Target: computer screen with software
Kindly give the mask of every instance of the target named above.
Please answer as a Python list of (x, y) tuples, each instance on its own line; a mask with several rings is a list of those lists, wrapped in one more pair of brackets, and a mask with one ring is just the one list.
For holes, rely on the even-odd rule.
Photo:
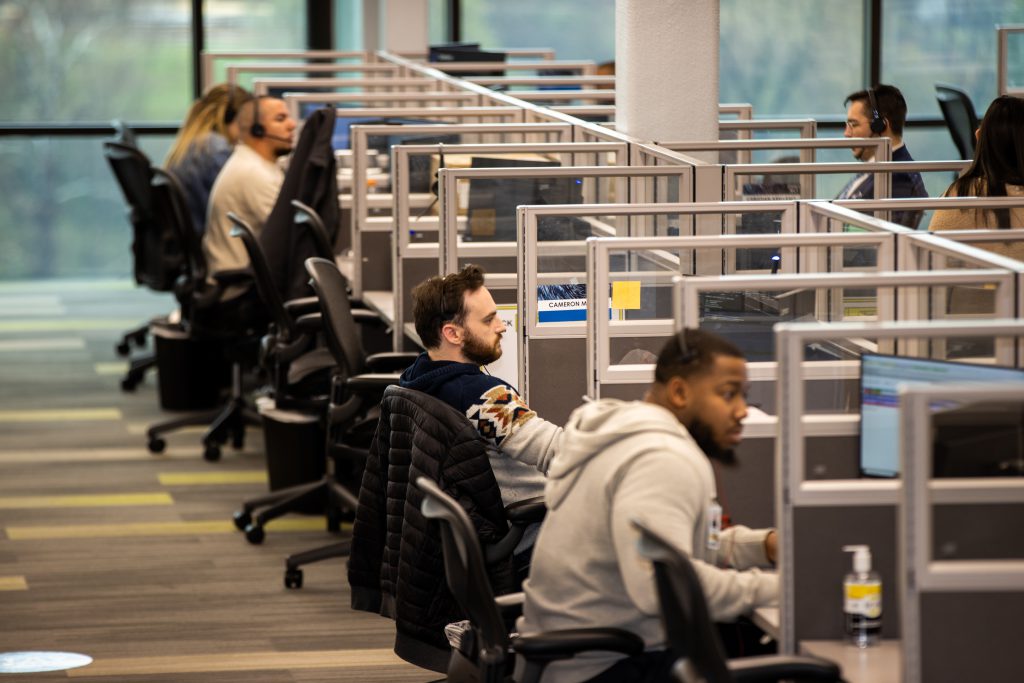
[(960, 382), (982, 382), (987, 383), (1024, 382), (1024, 370), (1006, 367), (876, 354), (864, 354), (861, 358), (860, 378), (861, 384), (861, 410), (860, 470), (864, 477), (898, 477), (900, 472), (899, 417), (899, 386), (909, 384), (921, 385)]

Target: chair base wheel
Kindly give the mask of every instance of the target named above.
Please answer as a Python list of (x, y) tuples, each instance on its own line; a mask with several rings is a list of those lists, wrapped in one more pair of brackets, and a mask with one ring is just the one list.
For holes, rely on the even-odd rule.
[(233, 515), (233, 521), (236, 528), (240, 531), (246, 531), (247, 527), (252, 524), (252, 518), (249, 512), (242, 510), (238, 510)]
[(300, 568), (289, 569), (286, 570), (284, 577), (284, 583), (286, 588), (291, 589), (298, 589), (302, 588), (303, 582), (303, 572)]
[(130, 345), (126, 342), (122, 342), (117, 344), (115, 348), (116, 352), (119, 356), (125, 357), (129, 355), (130, 351)]
[(254, 524), (250, 524), (245, 527), (244, 532), (249, 543), (257, 545), (262, 543), (265, 537), (265, 532), (262, 526)]
[(166, 447), (166, 440), (159, 438), (151, 438), (148, 442), (147, 446), (149, 451), (154, 454), (158, 454), (163, 452)]
[(213, 462), (219, 461), (221, 457), (221, 450), (219, 445), (212, 444), (205, 445), (203, 456), (206, 461)]

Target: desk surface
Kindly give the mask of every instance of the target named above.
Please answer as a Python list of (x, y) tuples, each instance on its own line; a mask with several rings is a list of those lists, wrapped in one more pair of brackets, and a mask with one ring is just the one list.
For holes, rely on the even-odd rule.
[(779, 607), (762, 607), (756, 609), (751, 616), (751, 621), (773, 639), (778, 640), (779, 634)]
[(834, 661), (841, 667), (843, 680), (849, 683), (900, 683), (902, 678), (902, 652), (899, 640), (882, 640), (878, 645), (861, 649), (845, 641), (827, 640), (800, 641), (800, 653)]
[(379, 313), (388, 325), (393, 325), (395, 316), (395, 304), (393, 292), (382, 290), (364, 290), (362, 296), (363, 303), (369, 308)]

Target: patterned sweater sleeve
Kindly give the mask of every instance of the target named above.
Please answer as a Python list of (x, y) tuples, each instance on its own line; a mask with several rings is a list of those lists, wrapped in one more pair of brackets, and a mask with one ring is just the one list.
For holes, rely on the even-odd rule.
[(556, 452), (562, 435), (562, 428), (539, 417), (535, 411), (531, 410), (513, 387), (502, 382), (498, 382), (484, 391), (471, 402), (465, 413), (483, 437), (491, 441), (506, 456), (534, 467), (542, 473), (546, 473), (551, 460)]

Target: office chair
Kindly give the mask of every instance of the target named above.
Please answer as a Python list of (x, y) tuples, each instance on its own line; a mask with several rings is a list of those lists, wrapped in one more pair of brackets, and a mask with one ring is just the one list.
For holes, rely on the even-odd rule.
[(773, 655), (727, 659), (709, 611), (703, 589), (691, 561), (663, 536), (638, 519), (631, 522), (641, 535), (640, 554), (652, 561), (664, 628), (669, 647), (678, 659), (672, 674), (679, 683), (772, 683), (783, 681), (842, 683), (841, 672), (835, 663), (810, 657)]
[[(128, 209), (127, 214), (133, 233), (133, 267), (136, 283), (153, 290), (162, 292), (171, 291), (181, 269), (181, 254), (174, 237), (163, 231), (166, 226), (155, 218), (150, 186), (153, 176), (150, 159), (132, 143), (134, 136), (125, 128), (116, 140), (104, 142), (104, 155), (122, 192)], [(140, 348), (145, 346), (150, 324), (167, 324), (167, 316), (154, 319), (141, 326), (127, 331), (114, 347), (119, 356), (129, 357), (133, 346)], [(142, 380), (147, 370), (156, 366), (156, 353), (148, 353), (130, 360), (128, 369), (121, 381), (122, 390), (132, 392)]]
[(510, 638), (508, 622), (521, 608), (522, 593), (495, 597), (486, 569), (485, 555), (472, 522), (464, 509), (435, 482), (421, 475), (413, 483), (424, 494), (421, 509), (424, 516), (439, 522), (446, 580), (450, 591), (467, 615), (470, 627), (462, 636), (458, 649), (453, 650), (446, 680), (450, 683), (468, 681), (494, 683), (511, 681), (515, 653), (524, 658), (525, 666), (516, 683), (537, 683), (548, 663), (571, 658), (583, 652), (598, 650), (639, 656), (644, 647), (642, 639), (634, 633), (614, 628), (585, 628), (557, 631)]
[(260, 416), (246, 404), (244, 395), (243, 372), (255, 365), (260, 333), (266, 328), (266, 317), (244, 296), (221, 302), (222, 292), (231, 285), (252, 284), (252, 275), (248, 269), (222, 272), (213, 275), (213, 284), (207, 279), (208, 271), (198, 235), (194, 231), (181, 185), (170, 172), (155, 168), (152, 186), (155, 216), (171, 225), (176, 233), (184, 257), (184, 272), (176, 283), (175, 294), (181, 307), (182, 327), (191, 339), (211, 341), (220, 345), (225, 358), (231, 365), (231, 391), (227, 402), (220, 407), (153, 425), (147, 430), (148, 448), (152, 453), (161, 453), (167, 445), (162, 434), (188, 426), (210, 425), (202, 439), (205, 460), (215, 461), (220, 458), (222, 445), (230, 438), (235, 449), (244, 446), (245, 427), (261, 425)]
[(936, 95), (941, 111), (954, 143), (963, 159), (973, 159), (976, 143), (975, 132), (980, 124), (973, 104), (968, 94), (964, 90), (945, 84), (935, 83)]
[(317, 257), (329, 260), (333, 260), (335, 256), (329, 235), (319, 214), (311, 207), (294, 198), (290, 203), (294, 210), (294, 225), (305, 229), (310, 233), (315, 249)]
[[(347, 469), (360, 469), (375, 426), (371, 413), (387, 385), (398, 382), (397, 371), (403, 369), (415, 359), (415, 353), (389, 353), (366, 356), (361, 344), (357, 324), (380, 322), (380, 317), (370, 311), (351, 310), (347, 296), (347, 282), (334, 263), (324, 259), (315, 258), (305, 261), (319, 304), (320, 324), (332, 362), (330, 402), (326, 412), (327, 454), (328, 472), (321, 480), (279, 491), (244, 502), (242, 508), (234, 513), (235, 526), (244, 532), (249, 543), (260, 544), (265, 538), (264, 526), (268, 521), (301, 507), (317, 497), (327, 495), (328, 530), (339, 530), (341, 514), (354, 511), (357, 504), (356, 496), (342, 484), (338, 475)], [(348, 543), (344, 542), (290, 556), (286, 563), (285, 585), (290, 588), (300, 588), (302, 583), (301, 565), (347, 554)], [(299, 325), (309, 324), (300, 318)], [(254, 516), (254, 511), (265, 508)]]

